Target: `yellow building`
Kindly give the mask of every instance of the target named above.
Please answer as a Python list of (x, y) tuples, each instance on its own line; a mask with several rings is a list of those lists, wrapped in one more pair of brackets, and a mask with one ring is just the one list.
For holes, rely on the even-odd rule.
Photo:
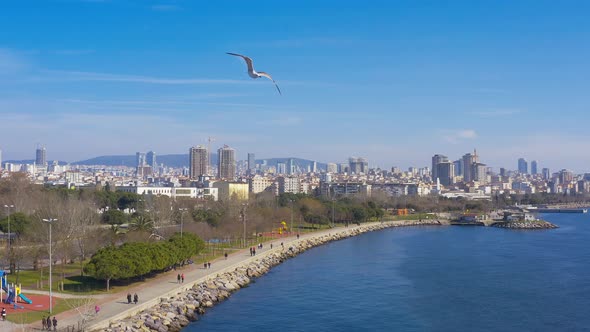
[(247, 183), (236, 182), (218, 181), (213, 184), (213, 188), (218, 188), (218, 199), (221, 201), (237, 200), (241, 201), (248, 200), (249, 196), (249, 184)]

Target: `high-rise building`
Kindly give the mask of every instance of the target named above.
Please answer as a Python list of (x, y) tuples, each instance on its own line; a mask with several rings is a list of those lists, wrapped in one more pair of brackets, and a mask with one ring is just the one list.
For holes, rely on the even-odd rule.
[(572, 182), (573, 180), (573, 172), (565, 169), (564, 169), (560, 171), (559, 176), (559, 180), (561, 184), (568, 184)]
[(189, 177), (192, 179), (196, 179), (204, 175), (212, 175), (208, 173), (209, 167), (209, 155), (208, 150), (206, 147), (199, 145), (200, 146), (191, 147), (189, 150)]
[(518, 172), (521, 174), (528, 174), (528, 162), (523, 158), (519, 158), (518, 161)]
[(500, 176), (505, 177), (506, 175), (506, 169), (504, 168), (500, 168)]
[(287, 165), (286, 163), (278, 162), (277, 165), (277, 174), (287, 174)]
[(455, 176), (460, 177), (464, 176), (463, 175), (463, 161), (460, 159), (455, 161), (454, 160)]
[(532, 160), (534, 161), (531, 161), (531, 174), (534, 175), (538, 174), (538, 165), (536, 160)]
[(448, 158), (446, 156), (439, 154), (435, 154), (432, 158), (432, 169), (431, 167), (432, 173), (432, 178), (433, 182), (436, 182), (436, 180), (439, 176), (438, 174), (438, 170), (437, 166), (439, 163), (448, 162)]
[(473, 174), (472, 175), (472, 180), (475, 181), (479, 182), (479, 184), (486, 184), (487, 182), (487, 169), (488, 169), (486, 165), (478, 162), (477, 162), (472, 165), (472, 170)]
[(252, 175), (253, 173), (254, 175), (256, 167), (255, 158), (255, 154), (253, 153), (248, 153), (247, 158), (247, 168), (248, 174)]
[(145, 154), (140, 152), (136, 152), (136, 168), (137, 168), (145, 166), (146, 162), (146, 158)]
[(368, 173), (368, 163), (366, 159), (362, 158), (350, 157), (348, 167), (350, 175), (351, 174), (364, 174)]
[(296, 173), (296, 169), (294, 160), (293, 158), (289, 158), (287, 162), (287, 173), (288, 175), (292, 175)]
[(317, 173), (318, 169), (317, 168), (317, 163), (316, 161), (312, 161), (311, 168), (311, 172), (313, 173)]
[(47, 165), (46, 155), (46, 151), (45, 147), (37, 147), (36, 152), (36, 154), (35, 165), (39, 166), (43, 166)]
[(543, 179), (548, 180), (549, 180), (551, 176), (549, 168), (543, 168), (542, 171)]
[(218, 177), (221, 179), (234, 180), (236, 175), (236, 171), (235, 150), (226, 145), (225, 144), (223, 148), (218, 149)]
[(462, 158), (463, 162), (463, 174), (464, 182), (469, 182), (474, 181), (473, 173), (474, 175), (473, 165), (478, 162), (478, 157), (475, 150), (474, 149), (474, 154), (469, 153), (464, 155)]
[(455, 176), (454, 164), (446, 160), (447, 161), (443, 161), (436, 164), (436, 169), (437, 179), (441, 182), (439, 183), (445, 186), (448, 186), (454, 183), (454, 174)]
[(157, 170), (157, 166), (156, 153), (152, 151), (148, 151), (145, 157), (145, 161), (146, 165), (152, 167), (152, 170), (155, 171)]
[(338, 165), (334, 163), (328, 163), (327, 166), (327, 172), (330, 173), (337, 173), (338, 171)]

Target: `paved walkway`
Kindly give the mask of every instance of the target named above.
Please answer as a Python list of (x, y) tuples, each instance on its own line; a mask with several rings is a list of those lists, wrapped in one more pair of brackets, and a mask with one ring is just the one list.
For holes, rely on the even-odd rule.
[[(181, 292), (185, 289), (191, 287), (198, 280), (208, 276), (213, 276), (217, 273), (227, 268), (239, 265), (252, 258), (247, 248), (229, 255), (227, 259), (221, 258), (211, 262), (211, 269), (205, 269), (203, 265), (193, 264), (178, 269), (163, 273), (156, 277), (120, 293), (103, 295), (98, 296), (96, 302), (91, 305), (99, 305), (101, 309), (99, 313), (90, 319), (88, 326), (100, 326), (122, 315), (128, 316), (154, 305), (159, 298), (171, 292)], [(360, 226), (351, 226), (347, 228), (342, 227), (302, 234), (299, 240), (295, 236), (282, 238), (265, 243), (263, 249), (256, 249), (257, 255), (271, 251), (270, 244), (274, 244), (272, 251), (281, 250), (281, 241), (287, 249), (290, 243), (308, 238), (354, 229)], [(76, 310), (71, 310), (57, 315), (59, 329), (64, 329), (69, 326), (77, 326), (82, 319), (81, 313)], [(27, 326), (13, 325), (17, 331), (30, 331), (41, 330), (40, 321)], [(139, 297), (139, 305), (128, 304), (126, 297), (128, 291), (132, 294), (137, 293)], [(177, 283), (177, 273), (185, 273), (185, 281), (182, 285)], [(54, 292), (54, 296), (60, 297), (64, 294)], [(370, 225), (375, 223), (366, 223), (362, 226)], [(6, 327), (2, 324), (2, 332)]]

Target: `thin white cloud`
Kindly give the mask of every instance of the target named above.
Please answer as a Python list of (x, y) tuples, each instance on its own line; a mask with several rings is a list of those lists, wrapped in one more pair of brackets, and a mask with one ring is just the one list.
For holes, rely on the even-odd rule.
[(0, 48), (0, 74), (11, 74), (19, 72), (29, 67), (28, 62), (18, 53), (13, 50), (4, 48)]
[(115, 82), (138, 83), (151, 84), (174, 85), (188, 85), (211, 84), (244, 84), (249, 81), (241, 80), (220, 79), (198, 78), (166, 78), (146, 76), (129, 75), (76, 71), (69, 71), (49, 70), (44, 72), (50, 75), (50, 77), (41, 77), (40, 80), (82, 81), (100, 81)]
[(150, 8), (155, 11), (176, 11), (181, 9), (179, 6), (173, 5), (157, 4), (159, 5), (152, 5)]
[(283, 116), (281, 117), (277, 117), (264, 119), (257, 121), (256, 122), (257, 125), (266, 126), (295, 126), (300, 124), (304, 121), (299, 117), (293, 116)]
[(503, 117), (510, 116), (522, 113), (524, 112), (524, 110), (516, 108), (496, 108), (494, 109), (489, 109), (478, 111), (470, 112), (470, 114), (476, 115), (482, 117)]
[(95, 50), (89, 49), (61, 49), (63, 50), (58, 50), (50, 51), (50, 53), (58, 55), (83, 55), (95, 53)]
[(469, 140), (471, 140), (477, 138), (477, 134), (475, 130), (471, 129), (463, 129), (459, 130), (448, 130), (443, 132), (442, 138), (446, 141), (453, 144), (456, 144), (462, 141)]

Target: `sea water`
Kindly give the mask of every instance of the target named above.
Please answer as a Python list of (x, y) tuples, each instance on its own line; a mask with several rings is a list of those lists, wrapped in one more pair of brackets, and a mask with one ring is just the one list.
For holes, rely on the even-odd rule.
[(586, 214), (545, 214), (543, 218), (561, 227), (553, 230), (514, 230), (469, 226), (406, 227), (368, 233), (314, 248), (273, 268), (268, 274), (258, 279), (248, 287), (235, 293), (226, 301), (209, 310), (201, 319), (185, 328), (184, 332), (203, 331), (529, 331), (590, 331), (590, 217)]

